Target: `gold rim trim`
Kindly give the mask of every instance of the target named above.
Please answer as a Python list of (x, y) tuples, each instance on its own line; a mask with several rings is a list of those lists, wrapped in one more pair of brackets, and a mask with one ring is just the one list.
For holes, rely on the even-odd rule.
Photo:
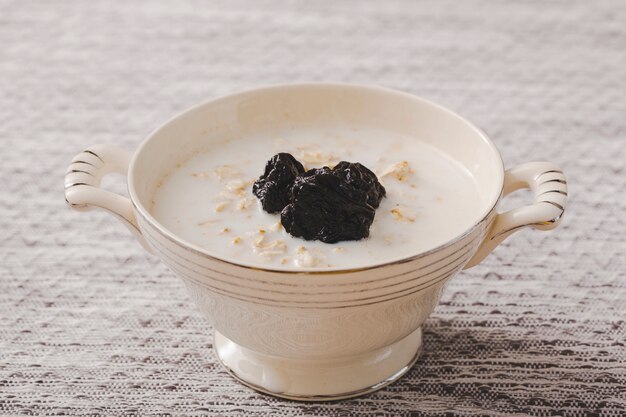
[[(412, 273), (423, 270), (443, 261), (447, 260), (467, 248), (474, 243), (472, 239), (459, 248), (441, 258), (415, 269), (390, 276), (373, 279), (365, 281), (360, 281), (356, 283), (334, 283), (328, 284), (306, 285), (295, 283), (284, 283), (268, 281), (236, 275), (213, 269), (200, 264), (173, 251), (161, 242), (159, 242), (153, 234), (147, 230), (144, 230), (146, 236), (151, 243), (160, 250), (165, 257), (177, 264), (183, 266), (194, 273), (205, 274), (180, 263), (178, 260), (197, 266), (204, 270), (218, 274), (251, 282), (270, 285), (284, 286), (302, 288), (322, 288), (326, 287), (333, 288), (343, 286), (359, 286), (366, 284), (377, 282), (381, 283), (388, 280), (412, 274)], [(249, 287), (239, 286), (243, 288), (287, 294), (307, 294), (311, 295), (320, 294), (334, 294), (339, 293), (336, 291), (325, 293), (296, 293), (290, 292), (265, 290), (254, 287)], [(418, 279), (440, 269), (438, 268), (424, 275), (402, 282), (408, 282), (414, 279)], [(461, 256), (456, 258), (455, 261), (469, 253), (473, 249), (468, 249)], [(387, 286), (371, 288), (373, 289), (386, 288)], [(356, 291), (344, 291), (343, 293), (358, 292)], [(444, 266), (451, 265), (449, 263)]]
[(105, 161), (97, 154), (91, 150), (88, 149), (83, 151), (85, 153), (91, 154), (92, 155), (99, 159), (101, 162), (105, 163)]
[(91, 166), (96, 167), (93, 163), (82, 160), (74, 160), (76, 161), (72, 161), (71, 164), (75, 164), (79, 163), (86, 164)]
[(74, 173), (82, 173), (87, 174), (93, 177), (94, 175), (90, 172), (78, 169), (72, 169), (68, 171), (67, 171), (65, 175), (71, 174)]
[[(459, 242), (479, 229), (492, 215), (495, 211), (498, 204), (502, 198), (504, 187), (504, 182), (498, 199), (487, 214), (477, 223), (464, 233), (445, 243), (429, 250), (410, 257), (391, 262), (365, 267), (355, 268), (349, 269), (297, 271), (254, 267), (240, 264), (219, 258), (189, 246), (165, 233), (143, 214), (139, 209), (131, 197), (131, 202), (136, 212), (140, 215), (141, 219), (157, 231), (161, 237), (162, 236), (182, 249), (193, 253), (204, 258), (223, 264), (251, 271), (267, 272), (271, 273), (297, 275), (332, 275), (349, 274), (380, 269), (391, 266), (406, 264), (433, 254)], [(234, 274), (234, 277), (242, 278)]]
[[(210, 278), (212, 280), (236, 287), (241, 289), (266, 293), (280, 294), (290, 296), (298, 295), (305, 296), (343, 295), (354, 294), (369, 292), (373, 292), (399, 286), (413, 281), (417, 281), (459, 262), (461, 265), (469, 259), (468, 255), (472, 251), (468, 250), (451, 261), (425, 274), (392, 284), (384, 286), (358, 290), (348, 291), (312, 292), (304, 292), (284, 291), (242, 286), (196, 270), (173, 259), (167, 256), (164, 256), (167, 260), (191, 273)], [(420, 283), (418, 285), (426, 284), (437, 279), (439, 276)], [(410, 275), (418, 270), (414, 270), (401, 275)], [(395, 292), (383, 294), (379, 296), (384, 296), (394, 294)], [(196, 280), (199, 283), (205, 284), (204, 282)], [(274, 301), (283, 301), (279, 300), (264, 299)], [(362, 299), (354, 299), (353, 301), (364, 300)], [(206, 286), (209, 288), (214, 288), (207, 284)], [(185, 273), (184, 277), (189, 277)], [(415, 287), (411, 287), (404, 290), (410, 289)]]
[(537, 197), (547, 194), (552, 193), (558, 193), (565, 196), (568, 196), (568, 194), (566, 191), (558, 190), (550, 190), (543, 192), (537, 195)]
[[(295, 309), (316, 309), (320, 310), (327, 309), (337, 309), (361, 307), (393, 301), (403, 298), (428, 289), (449, 279), (461, 269), (450, 272), (447, 276), (443, 276), (435, 282), (431, 281), (427, 285), (417, 288), (417, 286), (405, 291), (413, 290), (399, 296), (375, 301), (350, 305), (325, 306), (321, 306), (319, 301), (309, 302), (294, 301), (294, 305), (278, 304), (288, 302), (284, 300), (274, 300), (266, 299), (270, 303), (254, 301), (258, 297), (247, 296), (253, 299), (242, 298), (241, 294), (235, 293), (217, 288), (211, 287), (201, 282), (187, 277), (182, 279), (209, 289), (214, 293), (240, 301), (268, 307)], [(170, 269), (184, 276), (183, 272), (172, 266), (168, 265)], [(306, 306), (302, 306), (306, 303), (318, 303), (318, 305)], [(342, 301), (337, 301), (334, 303), (339, 303)]]
[[(243, 294), (238, 292), (233, 292), (227, 289), (210, 285), (205, 282), (202, 282), (188, 276), (180, 267), (185, 268), (184, 266), (176, 267), (172, 265), (167, 265), (172, 269), (182, 275), (184, 279), (191, 281), (203, 287), (215, 292), (220, 292), (224, 295), (231, 297), (237, 296), (242, 300), (254, 303), (257, 301), (263, 301), (277, 303), (287, 303), (292, 302), (297, 305), (308, 304), (312, 304), (318, 306), (327, 304), (346, 303), (374, 300), (371, 304), (379, 302), (395, 300), (404, 296), (412, 294), (437, 283), (445, 280), (453, 275), (462, 268), (469, 259), (467, 258), (455, 263), (452, 267), (428, 281), (419, 284), (415, 286), (374, 296), (344, 300), (331, 301), (313, 300), (296, 300), (292, 301), (284, 300), (280, 300)], [(381, 300), (377, 300), (382, 298), (398, 294), (406, 292), (406, 293), (389, 299)], [(351, 307), (354, 305), (345, 305), (345, 307)], [(215, 277), (209, 277), (216, 280)], [(291, 307), (283, 305), (282, 307)], [(357, 306), (362, 304), (354, 304)]]

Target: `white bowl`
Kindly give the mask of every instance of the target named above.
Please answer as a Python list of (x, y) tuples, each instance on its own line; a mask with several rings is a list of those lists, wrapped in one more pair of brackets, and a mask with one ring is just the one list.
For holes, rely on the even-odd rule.
[[(255, 389), (281, 397), (302, 400), (321, 400), (345, 398), (371, 392), (397, 379), (413, 365), (422, 347), (421, 326), (436, 305), (446, 282), (462, 269), (475, 265), (509, 235), (526, 226), (547, 231), (559, 225), (567, 197), (566, 179), (559, 167), (547, 162), (533, 162), (505, 171), (498, 150), (485, 134), (461, 117), (433, 103), (411, 95), (378, 87), (329, 84), (302, 84), (262, 88), (215, 99), (184, 112), (153, 132), (133, 155), (110, 145), (94, 145), (75, 157), (65, 178), (65, 197), (68, 204), (78, 210), (102, 207), (121, 219), (146, 249), (162, 259), (183, 281), (194, 300), (215, 328), (215, 347), (220, 360), (233, 376)], [(222, 260), (166, 230), (147, 210), (158, 181), (176, 164), (205, 147), (208, 140), (287, 126), (319, 126), (340, 121), (352, 125), (385, 129), (425, 140), (459, 161), (474, 176), (486, 203), (473, 225), (442, 246), (393, 262), (354, 269), (316, 270), (280, 270), (257, 268)], [(534, 192), (534, 203), (502, 213), (496, 211), (502, 196), (525, 186)], [(130, 199), (99, 188), (102, 175), (114, 171), (127, 174)]]

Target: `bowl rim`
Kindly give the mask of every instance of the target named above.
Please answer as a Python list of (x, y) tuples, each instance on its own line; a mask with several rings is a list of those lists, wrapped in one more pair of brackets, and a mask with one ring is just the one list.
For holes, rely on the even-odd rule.
[[(430, 255), (453, 245), (471, 234), (487, 220), (495, 210), (503, 195), (504, 187), (504, 165), (501, 154), (491, 139), (479, 128), (470, 121), (451, 110), (430, 100), (402, 91), (376, 85), (335, 82), (305, 82), (301, 83), (283, 83), (266, 85), (259, 87), (246, 89), (220, 95), (185, 109), (162, 123), (143, 139), (132, 155), (128, 170), (127, 188), (131, 202), (135, 210), (152, 226), (171, 242), (183, 249), (220, 263), (249, 270), (283, 274), (295, 274), (320, 275), (350, 273), (372, 270), (407, 263)], [(435, 247), (415, 254), (411, 256), (377, 263), (361, 267), (306, 268), (296, 267), (274, 268), (254, 265), (227, 260), (212, 254), (200, 246), (184, 240), (159, 223), (144, 206), (138, 196), (134, 185), (135, 179), (135, 168), (138, 157), (154, 136), (171, 123), (209, 105), (215, 105), (221, 101), (235, 99), (246, 96), (252, 93), (261, 93), (274, 90), (301, 88), (317, 88), (358, 89), (398, 96), (421, 102), (459, 119), (478, 135), (491, 149), (498, 158), (501, 168), (498, 172), (499, 194), (493, 196), (489, 204), (481, 215), (479, 220), (453, 238)]]

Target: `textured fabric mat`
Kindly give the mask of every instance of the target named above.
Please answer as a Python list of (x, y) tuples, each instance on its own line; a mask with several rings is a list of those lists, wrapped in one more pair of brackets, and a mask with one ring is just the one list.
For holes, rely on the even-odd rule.
[[(1, 415), (237, 415), (320, 416), (377, 415), (624, 416), (626, 407), (626, 2), (620, 1), (341, 1), (291, 2), (249, 1), (0, 1), (0, 406)], [(116, 220), (102, 212), (74, 213), (63, 201), (63, 175), (72, 156), (90, 144), (105, 142), (133, 149), (154, 127), (181, 110), (217, 95), (271, 83), (322, 80), (377, 84), (421, 95), (456, 110), (484, 129), (501, 149), (507, 166), (543, 159), (562, 164), (570, 182), (570, 201), (562, 227), (550, 233), (526, 230), (513, 236), (482, 264), (453, 278), (425, 327), (425, 351), (415, 366), (401, 381), (366, 397), (326, 404), (301, 404), (259, 395), (231, 379), (215, 360), (210, 325), (199, 315), (176, 278), (158, 260), (148, 256)], [(521, 193), (506, 200), (509, 208), (527, 201), (530, 195)], [(122, 178), (107, 178), (106, 187), (123, 192)]]

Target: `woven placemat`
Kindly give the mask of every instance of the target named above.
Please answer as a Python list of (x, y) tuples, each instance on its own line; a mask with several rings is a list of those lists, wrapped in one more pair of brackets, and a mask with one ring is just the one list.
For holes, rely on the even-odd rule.
[[(626, 2), (612, 1), (357, 1), (276, 2), (272, 1), (0, 1), (0, 414), (5, 415), (331, 415), (373, 415), (622, 416), (626, 409)], [(562, 227), (553, 232), (521, 231), (499, 248), (483, 263), (453, 279), (425, 327), (425, 351), (416, 365), (401, 381), (366, 397), (325, 404), (301, 404), (259, 395), (231, 379), (215, 360), (211, 326), (195, 310), (178, 279), (154, 258), (146, 255), (120, 223), (102, 212), (72, 213), (63, 201), (63, 175), (72, 156), (86, 146), (103, 141), (132, 149), (158, 124), (187, 107), (221, 94), (271, 83), (320, 80), (377, 84), (424, 96), (456, 110), (484, 129), (501, 149), (507, 166), (543, 159), (562, 164), (570, 182), (570, 201)], [(122, 178), (107, 178), (107, 188), (124, 191)], [(509, 207), (523, 203), (528, 194), (510, 197)]]

